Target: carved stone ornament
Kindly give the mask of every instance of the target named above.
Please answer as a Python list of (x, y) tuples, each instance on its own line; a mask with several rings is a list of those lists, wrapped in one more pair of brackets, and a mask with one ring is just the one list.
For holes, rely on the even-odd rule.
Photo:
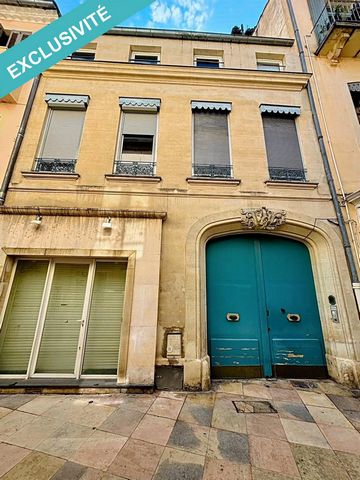
[(243, 217), (240, 222), (245, 225), (248, 229), (253, 230), (274, 230), (282, 225), (286, 222), (286, 212), (282, 210), (280, 211), (273, 211), (265, 207), (263, 207), (256, 209), (245, 209), (241, 210), (241, 214)]

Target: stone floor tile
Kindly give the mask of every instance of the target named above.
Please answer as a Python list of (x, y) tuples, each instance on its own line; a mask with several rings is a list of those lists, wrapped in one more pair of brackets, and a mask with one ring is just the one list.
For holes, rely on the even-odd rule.
[(92, 428), (80, 425), (65, 423), (62, 427), (53, 433), (50, 437), (46, 439), (37, 446), (36, 449), (42, 452), (59, 457), (70, 460), (75, 451), (78, 449), (93, 432)]
[(281, 419), (287, 438), (289, 442), (294, 443), (322, 448), (331, 448), (317, 425), (313, 423), (304, 422), (285, 419)]
[(22, 428), (26, 425), (32, 422), (38, 418), (37, 416), (30, 414), (22, 412), (17, 411), (13, 411), (7, 415), (0, 420), (0, 439), (6, 439)]
[(166, 398), (174, 400), (178, 400), (184, 402), (188, 394), (185, 392), (172, 392), (162, 391), (159, 393), (159, 397), (162, 398)]
[(300, 404), (303, 402), (302, 401), (299, 395), (299, 392), (294, 389), (292, 390), (288, 389), (272, 388), (270, 392), (271, 392), (272, 399), (275, 401), (280, 401), (291, 402), (296, 404)]
[(345, 411), (342, 412), (345, 416), (356, 429), (360, 432), (360, 412), (343, 410)]
[(341, 464), (332, 450), (306, 446), (302, 445), (291, 444), (291, 449), (301, 475), (302, 480), (350, 480), (345, 468)]
[(85, 406), (81, 412), (78, 415), (74, 415), (68, 420), (74, 423), (85, 426), (94, 427), (99, 427), (116, 409), (113, 407), (105, 405), (91, 404)]
[(178, 419), (179, 420), (204, 426), (210, 426), (212, 418), (215, 399), (215, 395), (212, 393), (208, 394), (203, 394), (199, 395), (193, 394), (189, 394), (186, 399), (179, 416)]
[(187, 452), (168, 448), (166, 448), (161, 458), (159, 465), (153, 480), (202, 480), (203, 476), (205, 457)]
[(176, 420), (178, 417), (183, 405), (183, 401), (174, 400), (166, 398), (160, 397), (162, 398), (157, 398), (150, 408), (148, 412), (149, 414), (162, 417), (170, 418)]
[(335, 452), (336, 455), (340, 461), (344, 466), (351, 480), (360, 480), (360, 456), (341, 452)]
[(333, 402), (324, 394), (323, 394), (315, 392), (297, 391), (302, 400), (305, 405), (312, 406), (331, 408), (336, 408)]
[[(216, 401), (215, 406), (213, 411), (213, 415), (211, 425), (214, 429), (215, 428), (222, 430), (227, 430), (232, 432), (241, 433), (246, 433), (246, 421), (245, 414), (238, 413), (233, 403), (230, 395), (222, 398)], [(238, 397), (234, 397), (235, 400)]]
[(282, 474), (256, 468), (252, 468), (252, 480), (291, 480), (298, 479), (298, 477), (294, 477), (292, 476), (290, 477), (286, 475), (282, 475)]
[(333, 395), (329, 395), (329, 397), (339, 410), (343, 412), (344, 410), (356, 412), (360, 412), (360, 398), (354, 398), (341, 396)]
[(241, 382), (223, 382), (213, 385), (216, 392), (228, 393), (229, 394), (243, 395), (243, 383)]
[(82, 479), (87, 470), (87, 466), (77, 464), (72, 462), (66, 462), (56, 473), (50, 480), (78, 480)]
[(31, 453), (30, 451), (16, 446), (10, 445), (4, 443), (0, 443), (0, 477), (13, 468), (17, 464), (24, 459), (27, 455)]
[(90, 437), (88, 437), (85, 441), (73, 454), (71, 458), (72, 461), (90, 467), (101, 470), (106, 470), (113, 461), (128, 439), (125, 437), (106, 432), (96, 430)]
[(46, 455), (39, 452), (32, 452), (19, 463), (15, 467), (2, 477), (2, 480), (48, 480), (64, 465), (64, 460)]
[(247, 432), (248, 434), (261, 436), (269, 438), (276, 438), (286, 440), (286, 436), (281, 422), (277, 415), (267, 414), (246, 414)]
[(250, 464), (238, 464), (230, 462), (225, 460), (221, 460), (214, 458), (206, 458), (203, 480), (218, 480), (222, 479), (231, 480), (249, 480), (251, 476)]
[(157, 397), (155, 395), (145, 394), (140, 395), (122, 395), (118, 396), (112, 395), (108, 400), (107, 404), (111, 406), (124, 407), (131, 409), (137, 410), (143, 413), (147, 413), (147, 412)]
[(251, 435), (249, 435), (250, 453), (251, 462), (254, 467), (279, 473), (289, 476), (300, 477), (298, 470), (289, 445), (287, 442), (281, 440), (273, 439)]
[(38, 415), (42, 415), (50, 408), (57, 404), (63, 400), (63, 396), (59, 395), (43, 395), (39, 396), (19, 407), (17, 410)]
[(132, 480), (151, 480), (159, 462), (165, 447), (133, 439), (129, 439), (125, 446), (124, 446), (111, 465), (109, 469), (109, 473)]
[(12, 395), (6, 395), (4, 396), (0, 395), (0, 407), (8, 408), (14, 410), (22, 406), (28, 402), (29, 402), (35, 398), (36, 398), (36, 395), (19, 394), (16, 394)]
[[(85, 473), (82, 475), (80, 480), (103, 480), (105, 473), (99, 470), (98, 470), (91, 468), (86, 468), (85, 466)], [(71, 479), (66, 479), (69, 480)]]
[(10, 413), (12, 412), (12, 410), (7, 408), (1, 407), (0, 408), (0, 419), (4, 417)]
[(308, 410), (316, 422), (318, 424), (325, 425), (329, 425), (339, 427), (349, 428), (353, 429), (353, 426), (351, 424), (341, 412), (335, 408), (328, 408), (322, 407), (308, 406)]
[(302, 421), (307, 422), (315, 422), (305, 405), (296, 403), (284, 402), (273, 402), (274, 406), (278, 412), (280, 418), (285, 418), (289, 419)]
[(98, 427), (99, 429), (127, 437), (131, 435), (145, 414), (137, 410), (133, 410), (126, 408), (121, 407), (114, 412)]
[(145, 415), (133, 433), (132, 436), (135, 439), (141, 440), (156, 444), (165, 446), (168, 441), (175, 423), (175, 421), (171, 419), (149, 415)]
[(272, 390), (266, 386), (250, 383), (248, 384), (244, 384), (244, 395), (250, 397), (255, 397), (259, 399), (272, 399)]
[(9, 437), (8, 436), (7, 442), (23, 447), (31, 449), (35, 449), (41, 442), (48, 438), (58, 429), (63, 425), (63, 421), (59, 418), (43, 417), (40, 416), (35, 418), (33, 422), (29, 423)]
[(289, 380), (279, 379), (268, 379), (266, 385), (271, 389), (275, 388), (276, 389), (287, 389), (294, 390), (294, 388), (292, 384), (291, 384)]
[(320, 381), (319, 384), (319, 388), (323, 393), (331, 395), (348, 396), (352, 396), (352, 394), (349, 388), (345, 386), (336, 383), (332, 381)]
[(349, 429), (340, 427), (336, 427), (327, 425), (320, 425), (320, 429), (321, 429), (331, 447), (335, 450), (347, 453), (352, 453), (356, 455), (360, 455), (360, 433), (354, 429)]
[(220, 460), (227, 460), (233, 463), (244, 464), (250, 464), (248, 436), (245, 434), (241, 434), (212, 428), (210, 431), (208, 451), (207, 454), (210, 457), (216, 458)]
[(206, 455), (208, 444), (210, 428), (188, 423), (188, 422), (177, 421), (172, 432), (167, 445), (169, 447), (178, 448), (202, 455)]
[[(122, 477), (115, 476), (107, 473), (106, 473), (100, 477), (100, 480), (129, 480)], [(80, 480), (89, 480), (84, 478), (83, 478)]]

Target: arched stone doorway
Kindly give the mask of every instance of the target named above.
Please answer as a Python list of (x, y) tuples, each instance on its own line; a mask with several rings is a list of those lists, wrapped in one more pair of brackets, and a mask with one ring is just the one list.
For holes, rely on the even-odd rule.
[(227, 236), (210, 240), (206, 248), (207, 316), (208, 336), (208, 350), (210, 361), (212, 378), (288, 377), (293, 378), (326, 378), (327, 374), (324, 343), (309, 252), (303, 243), (290, 239), (273, 235), (248, 234)]

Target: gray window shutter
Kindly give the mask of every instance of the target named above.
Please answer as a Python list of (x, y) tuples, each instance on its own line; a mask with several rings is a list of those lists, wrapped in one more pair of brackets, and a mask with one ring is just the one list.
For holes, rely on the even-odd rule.
[(78, 156), (78, 152), (80, 144), (84, 121), (85, 115), (85, 111), (58, 109), (50, 109), (49, 114), (49, 118), (44, 136), (43, 143), (39, 157), (51, 159), (76, 160)]
[(303, 170), (303, 165), (296, 127), (295, 120), (292, 118), (288, 118), (273, 116), (263, 116), (264, 131), (269, 167), (274, 168), (293, 170)]
[(194, 114), (194, 161), (195, 165), (230, 165), (230, 152), (229, 143), (228, 120), (227, 114), (222, 113), (195, 111)]
[(124, 117), (123, 124), (123, 134), (140, 135), (156, 135), (157, 113), (123, 113)]

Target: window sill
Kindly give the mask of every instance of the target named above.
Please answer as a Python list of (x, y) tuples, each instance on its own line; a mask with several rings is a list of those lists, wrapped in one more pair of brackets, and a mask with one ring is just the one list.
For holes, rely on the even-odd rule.
[(46, 179), (67, 180), (76, 180), (80, 178), (80, 175), (75, 173), (63, 173), (41, 172), (21, 172), (23, 177), (27, 178), (42, 179)]
[(114, 181), (119, 181), (128, 182), (126, 181), (135, 182), (158, 183), (163, 180), (160, 176), (132, 176), (120, 175), (112, 174), (108, 174), (104, 177), (108, 180)]
[(265, 184), (270, 187), (289, 188), (297, 189), (312, 190), (318, 188), (319, 183), (317, 182), (308, 182), (294, 181), (272, 180), (268, 180), (264, 182), (266, 183)]
[(234, 186), (236, 186), (240, 185), (241, 181), (240, 179), (228, 178), (229, 179), (224, 178), (196, 177), (187, 177), (187, 182), (191, 184), (202, 184), (206, 185), (206, 184)]

